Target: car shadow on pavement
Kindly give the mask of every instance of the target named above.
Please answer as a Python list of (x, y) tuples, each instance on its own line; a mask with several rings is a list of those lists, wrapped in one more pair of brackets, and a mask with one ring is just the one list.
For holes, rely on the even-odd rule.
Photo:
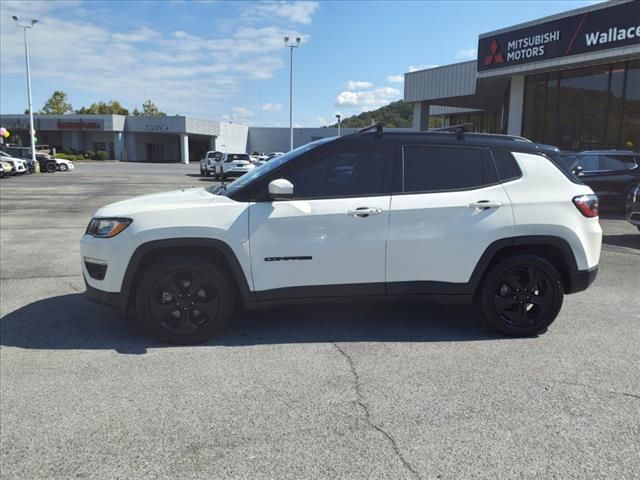
[[(483, 325), (479, 310), (475, 306), (447, 307), (423, 303), (386, 303), (350, 303), (276, 307), (266, 310), (238, 313), (230, 325), (218, 336), (201, 346), (244, 346), (266, 344), (341, 342), (436, 342), (488, 340), (508, 338), (492, 332)], [(148, 348), (171, 347), (148, 336), (134, 320), (122, 318), (109, 308), (91, 303), (80, 294), (69, 294), (36, 301), (4, 316), (0, 322), (0, 345), (31, 349), (111, 349), (124, 354), (145, 354)]]
[(629, 234), (609, 235), (603, 235), (603, 243), (609, 245), (630, 248), (640, 250), (640, 232), (636, 233)]

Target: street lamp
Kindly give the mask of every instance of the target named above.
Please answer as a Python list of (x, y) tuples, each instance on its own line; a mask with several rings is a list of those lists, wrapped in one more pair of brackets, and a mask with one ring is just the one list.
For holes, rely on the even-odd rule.
[(32, 162), (35, 168), (36, 164), (35, 137), (34, 130), (33, 112), (32, 101), (29, 55), (29, 50), (27, 36), (27, 29), (31, 29), (39, 21), (36, 19), (31, 19), (29, 23), (20, 23), (20, 17), (14, 15), (12, 18), (18, 27), (22, 28), (24, 33), (25, 54), (27, 78), (28, 95), (30, 130), (29, 134), (30, 138)]
[(289, 101), (290, 107), (290, 150), (293, 150), (293, 132), (292, 109), (292, 104), (293, 90), (292, 86), (293, 78), (293, 49), (298, 47), (302, 38), (296, 36), (295, 43), (289, 42), (290, 38), (288, 36), (284, 36), (284, 42), (286, 48), (287, 46), (290, 50), (290, 97)]
[(338, 137), (342, 136), (341, 135), (341, 116), (340, 114), (336, 114), (338, 129)]

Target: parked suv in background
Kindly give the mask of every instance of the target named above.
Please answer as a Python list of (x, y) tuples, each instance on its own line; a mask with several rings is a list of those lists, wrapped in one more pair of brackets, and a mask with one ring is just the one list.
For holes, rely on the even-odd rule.
[(630, 192), (640, 180), (640, 154), (629, 151), (611, 150), (601, 150), (597, 151), (587, 151), (568, 156), (570, 168), (574, 171), (581, 181), (591, 187), (599, 198), (602, 206), (612, 207), (623, 211), (625, 207), (625, 202)]
[(224, 157), (222, 152), (214, 151), (208, 151), (205, 155), (200, 161), (200, 176), (209, 176), (215, 172), (215, 167), (220, 160)]
[(232, 176), (238, 177), (254, 169), (255, 167), (251, 160), (250, 154), (242, 153), (224, 153), (222, 159), (215, 164), (214, 177), (222, 179), (223, 181)]
[(640, 183), (630, 191), (627, 199), (626, 212), (626, 218), (630, 223), (634, 225), (640, 230)]
[(81, 241), (82, 266), (88, 298), (132, 312), (152, 334), (169, 343), (198, 343), (215, 335), (230, 319), (238, 304), (254, 307), (280, 302), (362, 298), (417, 298), (448, 303), (477, 301), (490, 325), (505, 333), (522, 337), (543, 332), (559, 314), (564, 294), (582, 291), (595, 279), (599, 262), (602, 234), (598, 217), (598, 201), (592, 190), (577, 180), (557, 158), (558, 149), (507, 136), (457, 132), (387, 133), (379, 130), (314, 141), (274, 159), (226, 186), (186, 189), (144, 196), (111, 204), (96, 211)]

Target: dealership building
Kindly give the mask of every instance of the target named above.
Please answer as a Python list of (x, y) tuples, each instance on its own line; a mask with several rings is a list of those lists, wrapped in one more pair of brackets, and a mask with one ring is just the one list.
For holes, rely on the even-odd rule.
[(444, 115), (446, 125), (472, 123), (477, 131), (522, 135), (535, 141), (555, 145), (564, 150), (582, 150), (600, 148), (624, 148), (640, 150), (640, 0), (605, 2), (479, 35), (477, 60), (437, 67), (405, 74), (404, 100), (414, 105), (414, 129), (427, 130), (429, 116)]

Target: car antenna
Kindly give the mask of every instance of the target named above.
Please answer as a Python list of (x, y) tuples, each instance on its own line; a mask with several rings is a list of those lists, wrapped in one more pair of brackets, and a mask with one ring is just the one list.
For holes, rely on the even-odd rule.
[(432, 132), (434, 131), (439, 132), (451, 132), (456, 133), (457, 140), (464, 140), (464, 132), (474, 132), (474, 127), (472, 123), (461, 123), (463, 124), (458, 124), (446, 127), (432, 129), (428, 130)]
[(385, 124), (385, 121), (381, 121), (367, 127), (361, 129), (357, 131), (357, 135), (364, 133), (375, 130), (375, 133), (377, 137), (381, 137), (383, 132), (383, 128)]

